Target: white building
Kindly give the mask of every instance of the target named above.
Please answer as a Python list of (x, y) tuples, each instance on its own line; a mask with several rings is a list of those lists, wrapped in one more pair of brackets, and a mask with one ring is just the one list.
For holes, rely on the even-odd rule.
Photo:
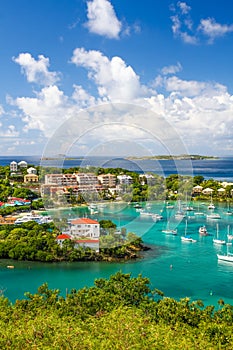
[(13, 161), (10, 163), (10, 171), (13, 172), (17, 172), (18, 168), (18, 166), (17, 162)]
[(119, 182), (119, 184), (124, 185), (122, 184), (129, 185), (133, 183), (133, 178), (131, 176), (124, 174), (122, 175), (118, 175), (117, 178)]
[(27, 170), (28, 175), (29, 174), (33, 174), (36, 175), (37, 174), (37, 170), (33, 167), (29, 167)]
[(81, 238), (79, 237), (86, 238), (99, 238), (100, 234), (100, 224), (95, 220), (87, 218), (79, 218), (71, 221), (71, 225), (70, 230), (72, 237), (77, 238)]
[(98, 221), (87, 218), (79, 218), (77, 219), (71, 220), (69, 233), (64, 233), (60, 235), (58, 235), (56, 239), (58, 243), (61, 247), (65, 239), (70, 239), (74, 241), (75, 243), (75, 248), (82, 247), (87, 247), (99, 252), (99, 246), (100, 226), (98, 222)]
[(18, 167), (23, 168), (27, 168), (28, 165), (26, 161), (21, 161), (18, 163)]

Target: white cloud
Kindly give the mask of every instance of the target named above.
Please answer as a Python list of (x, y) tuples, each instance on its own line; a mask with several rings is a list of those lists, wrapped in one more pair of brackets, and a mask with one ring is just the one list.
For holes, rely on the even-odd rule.
[[(19, 136), (19, 132), (17, 131), (15, 126), (13, 125), (8, 125), (8, 127), (6, 128), (2, 128), (2, 130), (0, 132), (0, 136), (6, 138), (14, 138)], [(0, 126), (2, 126), (1, 124)]]
[(207, 18), (209, 19), (202, 19), (198, 28), (198, 30), (208, 37), (211, 43), (213, 42), (215, 38), (224, 36), (224, 35), (228, 33), (233, 32), (233, 25), (222, 25), (216, 22), (215, 19), (211, 18)]
[[(96, 97), (91, 93), (78, 84), (73, 86), (73, 91), (70, 97), (65, 95), (63, 91), (54, 85), (42, 88), (33, 98), (25, 97), (18, 97), (15, 101), (9, 98), (8, 101), (19, 109), (18, 117), (21, 121), (21, 133), (19, 137), (27, 136), (27, 141), (38, 139), (31, 136), (37, 131), (42, 136), (50, 137), (57, 128), (66, 120), (73, 116), (77, 116), (81, 109), (107, 102), (126, 102), (152, 110), (169, 122), (178, 133), (192, 153), (200, 149), (201, 153), (222, 154), (233, 151), (233, 97), (228, 91), (226, 87), (216, 82), (207, 82), (192, 80), (183, 80), (176, 75), (182, 68), (180, 62), (162, 69), (162, 74), (155, 78), (155, 84), (157, 92), (141, 85), (139, 76), (135, 72), (133, 68), (129, 66), (119, 57), (108, 58), (99, 51), (87, 51), (82, 48), (77, 48), (73, 53), (71, 61), (78, 67), (86, 68), (89, 81), (93, 83), (98, 93)], [(116, 132), (120, 136), (119, 127), (104, 129), (105, 134), (103, 140), (110, 142)], [(4, 125), (1, 129), (8, 130), (9, 138), (14, 135), (18, 135), (15, 128)], [(90, 142), (99, 137), (98, 131), (90, 135)], [(124, 120), (129, 126), (133, 124), (132, 115)], [(133, 130), (129, 128), (129, 135), (134, 136)], [(87, 84), (92, 92), (94, 86)], [(127, 136), (127, 131), (124, 127), (123, 134)], [(111, 122), (111, 114), (108, 118)], [(14, 121), (8, 124), (13, 125)], [(13, 115), (15, 120), (17, 116)]]
[(225, 87), (219, 84), (202, 82), (192, 80), (186, 81), (188, 80), (182, 80), (175, 76), (171, 76), (173, 77), (164, 78), (164, 79), (162, 83), (166, 90), (166, 91), (178, 94), (182, 96), (189, 96), (189, 97), (206, 94), (210, 95), (215, 94), (215, 90), (220, 91), (222, 90), (224, 94), (225, 92)]
[(34, 59), (29, 53), (20, 53), (18, 57), (14, 58), (13, 59), (14, 62), (18, 63), (21, 67), (21, 71), (26, 75), (28, 82), (32, 83), (36, 83), (44, 85), (51, 85), (58, 81), (60, 78), (59, 79), (59, 74), (55, 72), (50, 72), (48, 71), (49, 65), (49, 59), (41, 55), (38, 56), (38, 60)]
[(172, 65), (163, 67), (161, 71), (161, 72), (163, 75), (174, 74), (182, 70), (182, 67), (180, 63), (178, 62), (176, 65)]
[(110, 60), (99, 51), (93, 50), (87, 51), (82, 48), (75, 49), (71, 60), (75, 65), (85, 67), (88, 71), (88, 77), (96, 83), (99, 95), (102, 99), (106, 98), (108, 100), (118, 100), (131, 101), (140, 96), (143, 92), (143, 88), (140, 84), (139, 78), (131, 67), (126, 65), (124, 61), (119, 57), (115, 56)]
[(82, 86), (78, 85), (74, 85), (74, 91), (72, 95), (73, 100), (78, 103), (79, 106), (83, 108), (95, 105), (96, 101), (97, 100), (86, 91), (84, 90)]
[(204, 34), (208, 39), (208, 43), (213, 43), (216, 38), (222, 37), (228, 33), (233, 32), (233, 24), (229, 25), (217, 23), (214, 18), (200, 19), (200, 23), (198, 25), (194, 30), (193, 26), (193, 22), (190, 16), (191, 8), (184, 2), (179, 1), (176, 5), (170, 6), (170, 10), (175, 14), (170, 17), (172, 22), (172, 31), (175, 37), (181, 39), (184, 43), (191, 44), (199, 44), (201, 39), (200, 34)]
[(190, 6), (189, 6), (184, 2), (179, 1), (177, 4), (177, 5), (180, 9), (183, 15), (184, 14), (188, 14), (190, 12), (191, 8)]
[(119, 35), (122, 28), (122, 23), (118, 19), (111, 3), (107, 0), (95, 0), (91, 1), (87, 1), (87, 13), (88, 21), (85, 25), (89, 30), (91, 32), (111, 39), (115, 39), (119, 38)]
[(68, 117), (68, 113), (69, 109), (67, 101), (67, 98), (61, 90), (59, 90), (57, 86), (48, 86), (50, 87), (45, 87), (39, 92), (35, 98), (23, 97), (18, 97), (14, 102), (19, 109), (23, 111), (24, 115), (23, 119), (26, 124), (25, 131), (32, 129), (38, 129), (44, 132), (45, 136), (50, 136), (53, 131)]
[(170, 9), (174, 14), (174, 15), (170, 17), (172, 22), (172, 31), (174, 35), (176, 38), (180, 38), (184, 43), (191, 44), (197, 44), (198, 40), (193, 30), (193, 22), (189, 14), (190, 10), (191, 12), (191, 7), (189, 6), (184, 2), (179, 1), (176, 5), (171, 6)]

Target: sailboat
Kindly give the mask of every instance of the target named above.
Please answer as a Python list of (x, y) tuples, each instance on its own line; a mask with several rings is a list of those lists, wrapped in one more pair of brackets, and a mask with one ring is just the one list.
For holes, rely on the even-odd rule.
[(208, 204), (208, 209), (215, 209), (215, 207), (213, 203), (212, 196), (212, 192), (211, 194), (211, 200), (209, 206)]
[(219, 227), (217, 223), (216, 228), (216, 237), (217, 238), (213, 239), (213, 243), (215, 244), (219, 244), (224, 245), (226, 244), (226, 241), (221, 239), (219, 239)]
[(220, 260), (228, 262), (233, 262), (233, 253), (230, 253), (229, 250), (229, 245), (227, 242), (227, 250), (226, 254), (217, 254), (218, 261), (219, 260)]
[(233, 213), (230, 209), (230, 205), (228, 200), (228, 209), (225, 214), (228, 215), (233, 215)]
[(182, 201), (178, 200), (178, 210), (175, 215), (175, 219), (181, 220), (186, 217), (185, 213), (182, 211), (181, 206), (181, 202)]
[(167, 222), (166, 229), (162, 230), (162, 232), (168, 235), (177, 235), (177, 229), (171, 229), (170, 226), (170, 221), (168, 220)]
[(227, 230), (227, 239), (229, 240), (233, 240), (233, 234), (230, 234), (230, 225), (228, 225)]
[(181, 236), (181, 241), (186, 242), (190, 242), (194, 243), (198, 241), (189, 236), (187, 236), (187, 219), (186, 221), (185, 228), (185, 232), (184, 236)]
[(200, 211), (200, 205), (198, 201), (198, 211), (193, 213), (195, 214), (193, 215), (198, 216), (204, 216), (205, 214), (204, 213)]

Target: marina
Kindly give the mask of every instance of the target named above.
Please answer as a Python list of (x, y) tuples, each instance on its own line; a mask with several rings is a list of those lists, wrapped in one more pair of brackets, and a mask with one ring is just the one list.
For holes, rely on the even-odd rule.
[[(213, 239), (216, 235), (216, 221), (210, 221), (206, 219), (206, 215), (209, 210), (206, 205), (200, 205), (205, 217), (193, 215), (200, 203), (191, 203), (195, 210), (189, 213), (188, 218), (178, 221), (174, 216), (176, 212), (176, 206), (174, 201), (174, 209), (166, 209), (163, 202), (151, 202), (150, 207), (150, 213), (161, 213), (163, 218), (157, 221), (153, 220), (152, 216), (142, 217), (134, 206), (126, 203), (112, 203), (104, 206), (99, 212), (90, 216), (95, 220), (107, 219), (111, 220), (118, 225), (118, 229), (125, 227), (128, 232), (134, 232), (142, 238), (145, 245), (152, 249), (143, 253), (142, 259), (132, 261), (115, 263), (97, 262), (52, 263), (54, 264), (11, 261), (0, 260), (0, 275), (1, 287), (4, 291), (4, 295), (8, 297), (13, 301), (19, 298), (23, 298), (26, 291), (35, 292), (40, 285), (46, 281), (51, 288), (58, 288), (63, 295), (66, 289), (79, 288), (93, 285), (95, 278), (107, 277), (120, 270), (125, 273), (130, 273), (134, 276), (141, 274), (149, 278), (153, 287), (163, 291), (166, 296), (177, 298), (188, 297), (194, 300), (201, 299), (204, 303), (217, 305), (218, 300), (222, 298), (226, 302), (233, 303), (233, 291), (225, 287), (233, 284), (233, 264), (222, 260), (218, 256), (225, 256), (227, 252), (227, 245), (214, 244)], [(233, 225), (233, 217), (225, 214), (225, 204), (216, 204), (215, 212), (220, 214), (221, 218), (218, 222), (218, 237), (225, 241)], [(91, 215), (88, 207), (72, 208), (72, 217)], [(196, 244), (184, 244), (181, 239), (185, 231), (186, 219), (188, 227), (188, 233)], [(165, 234), (164, 230), (167, 226), (167, 215), (169, 211), (169, 226), (177, 234)], [(208, 236), (200, 235), (199, 228), (204, 225), (208, 231)], [(70, 211), (60, 209), (60, 215), (66, 217)], [(14, 266), (14, 269), (6, 268), (6, 266)], [(145, 203), (139, 203), (144, 209)], [(170, 265), (174, 266), (171, 270)]]

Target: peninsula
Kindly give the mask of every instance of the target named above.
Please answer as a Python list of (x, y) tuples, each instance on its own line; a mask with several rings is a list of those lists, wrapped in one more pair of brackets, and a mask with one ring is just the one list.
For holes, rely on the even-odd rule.
[(216, 156), (192, 155), (186, 154), (182, 154), (180, 155), (159, 155), (143, 156), (139, 157), (135, 156), (130, 156), (125, 159), (132, 160), (138, 159), (141, 160), (147, 160), (147, 159), (151, 160), (155, 159), (156, 160), (174, 160), (172, 159), (179, 160), (202, 160), (206, 159), (211, 160), (211, 159), (215, 160), (220, 158)]

